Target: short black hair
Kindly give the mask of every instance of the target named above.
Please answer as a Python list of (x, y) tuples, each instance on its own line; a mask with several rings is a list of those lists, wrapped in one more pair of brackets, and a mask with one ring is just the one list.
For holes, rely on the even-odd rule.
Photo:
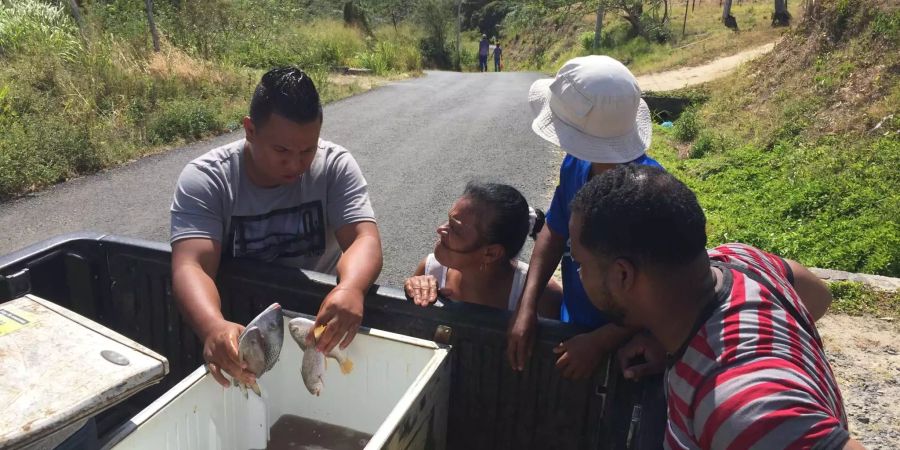
[(580, 240), (583, 246), (597, 255), (608, 257), (626, 257), (636, 264), (674, 266), (687, 263), (706, 251), (706, 218), (696, 196), (687, 186), (672, 175), (657, 167), (633, 164), (618, 166), (594, 178), (577, 193), (570, 207), (573, 215), (577, 213), (582, 221)]
[(253, 94), (250, 105), (250, 119), (258, 126), (263, 126), (273, 113), (277, 114), (298, 124), (307, 124), (322, 118), (322, 108), (319, 95), (312, 79), (302, 70), (296, 67), (279, 67), (271, 70), (263, 75)]
[(534, 236), (542, 228), (544, 221), (543, 212), (536, 210), (537, 216), (533, 228), (530, 224), (530, 208), (525, 198), (518, 190), (511, 186), (497, 183), (486, 183), (471, 181), (466, 185), (463, 196), (474, 201), (476, 207), (485, 213), (482, 217), (487, 218), (480, 230), (487, 244), (498, 244), (502, 246), (507, 256), (511, 259), (517, 256), (523, 246), (528, 235)]

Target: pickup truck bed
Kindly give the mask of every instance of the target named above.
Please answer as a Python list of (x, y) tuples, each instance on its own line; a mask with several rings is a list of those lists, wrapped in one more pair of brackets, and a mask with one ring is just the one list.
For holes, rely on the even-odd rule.
[[(541, 320), (533, 359), (522, 374), (511, 370), (505, 360), (506, 330), (509, 313), (461, 303), (451, 303), (442, 308), (420, 308), (406, 301), (401, 290), (375, 285), (366, 298), (364, 326), (452, 345), (447, 448), (458, 449), (648, 449), (661, 447), (665, 413), (660, 377), (636, 383), (624, 380), (611, 358), (604, 361), (590, 380), (575, 382), (562, 379), (554, 366), (555, 357), (551, 350), (558, 342), (584, 330), (570, 324)], [(82, 233), (60, 236), (0, 257), (0, 303), (30, 292), (90, 318), (168, 357), (171, 373), (159, 384), (96, 416), (100, 440), (202, 364), (201, 344), (181, 319), (172, 296), (169, 244), (93, 233)], [(217, 280), (226, 318), (244, 324), (274, 301), (287, 309), (314, 316), (320, 301), (335, 284), (334, 276), (248, 261), (224, 261)]]

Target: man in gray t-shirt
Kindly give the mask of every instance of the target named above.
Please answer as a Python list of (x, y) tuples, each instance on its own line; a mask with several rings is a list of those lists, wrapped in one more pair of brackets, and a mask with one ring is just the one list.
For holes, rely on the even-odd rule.
[(250, 107), (250, 116), (243, 119), (246, 138), (212, 150), (188, 164), (179, 177), (171, 209), (171, 228), (173, 289), (182, 313), (204, 344), (204, 357), (214, 377), (222, 384), (228, 386), (221, 370), (247, 383), (253, 381), (250, 373), (243, 369), (237, 355), (237, 338), (244, 327), (225, 320), (220, 310), (220, 298), (213, 280), (222, 256), (255, 259), (338, 275), (340, 282), (322, 302), (316, 325), (328, 325), (316, 344), (325, 353), (340, 343), (343, 349), (353, 338), (362, 318), (364, 295), (380, 273), (382, 262), (381, 243), (365, 180), (354, 158), (345, 148), (319, 138), (322, 122), (322, 111), (316, 87), (306, 74), (295, 68), (279, 68), (265, 74), (256, 89)]

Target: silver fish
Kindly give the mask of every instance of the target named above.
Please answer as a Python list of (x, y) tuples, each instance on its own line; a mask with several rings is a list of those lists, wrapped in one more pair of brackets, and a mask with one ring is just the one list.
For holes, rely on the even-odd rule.
[[(252, 320), (240, 335), (239, 340), (239, 359), (247, 364), (247, 369), (258, 378), (267, 371), (271, 370), (279, 359), (284, 337), (284, 327), (283, 314), (279, 303), (274, 303)], [(257, 383), (253, 383), (249, 387), (260, 397), (261, 392)], [(246, 396), (246, 386), (234, 379), (233, 384), (240, 387)]]
[(304, 318), (299, 317), (292, 319), (289, 323), (289, 332), (304, 353), (301, 365), (301, 376), (309, 392), (314, 395), (319, 396), (324, 387), (324, 376), (327, 364), (326, 357), (334, 358), (339, 364), (342, 374), (349, 374), (352, 370), (353, 364), (346, 351), (341, 349), (337, 346), (326, 354), (317, 351), (314, 345), (308, 345), (305, 341), (311, 330), (317, 340), (326, 327), (322, 326), (312, 329), (314, 322)]

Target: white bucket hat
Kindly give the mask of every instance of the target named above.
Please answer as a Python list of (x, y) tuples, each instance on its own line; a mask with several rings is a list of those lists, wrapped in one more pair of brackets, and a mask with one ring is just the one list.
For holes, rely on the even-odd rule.
[(597, 163), (625, 163), (640, 157), (650, 147), (652, 130), (650, 114), (635, 78), (623, 64), (608, 56), (593, 55), (575, 58), (566, 62), (553, 79), (541, 79), (532, 84), (529, 94), (529, 102), (536, 116), (532, 124), (533, 131), (541, 137), (580, 159)]

